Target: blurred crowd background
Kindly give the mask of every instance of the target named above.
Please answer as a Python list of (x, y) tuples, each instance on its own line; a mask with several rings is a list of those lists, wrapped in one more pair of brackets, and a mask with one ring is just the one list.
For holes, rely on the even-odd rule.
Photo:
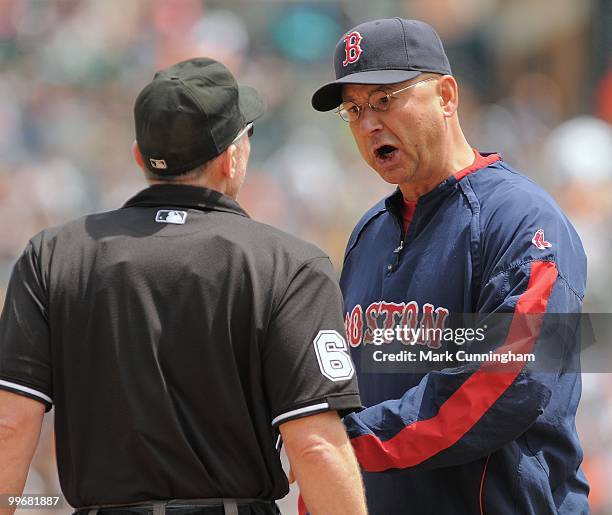
[[(314, 242), (330, 254), (339, 271), (346, 239), (362, 212), (391, 190), (360, 160), (347, 125), (332, 113), (315, 113), (310, 106), (310, 95), (320, 84), (333, 78), (332, 56), (335, 43), (345, 30), (368, 19), (397, 16), (421, 18), (439, 30), (460, 86), (462, 121), (470, 142), (481, 151), (499, 151), (505, 160), (545, 187), (559, 202), (580, 233), (589, 258), (589, 276), (585, 312), (612, 312), (612, 10), (612, 0), (356, 0), (332, 1), (285, 0), (0, 0), (0, 306), (3, 300), (11, 268), (29, 238), (43, 228), (94, 211), (115, 209), (146, 184), (129, 150), (134, 137), (132, 109), (136, 95), (158, 69), (192, 56), (209, 56), (224, 62), (242, 82), (257, 87), (268, 100), (268, 114), (256, 124), (249, 175), (239, 200), (252, 216)], [(592, 486), (590, 501), (594, 515), (612, 514), (612, 489), (608, 488), (612, 467), (612, 374), (586, 373), (578, 425), (585, 452), (584, 468)], [(59, 493), (52, 446), (52, 413), (46, 416), (44, 431), (26, 489), (30, 493)], [(293, 497), (283, 503), (283, 513), (296, 514)], [(68, 506), (56, 513), (70, 513)]]

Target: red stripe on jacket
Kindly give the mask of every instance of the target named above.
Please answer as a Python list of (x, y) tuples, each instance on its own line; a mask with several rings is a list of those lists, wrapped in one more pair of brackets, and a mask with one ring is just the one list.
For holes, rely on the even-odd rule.
[[(417, 465), (453, 445), (461, 439), (512, 384), (524, 366), (523, 362), (511, 362), (502, 366), (504, 371), (500, 372), (501, 365), (496, 362), (486, 362), (471, 376), (441, 405), (437, 414), (430, 419), (417, 421), (407, 426), (391, 439), (383, 441), (373, 434), (362, 435), (351, 440), (358, 460), (364, 469), (371, 472), (377, 472), (393, 468), (405, 468)], [(558, 274), (556, 266), (552, 261), (532, 262), (530, 279), (526, 290), (518, 299), (509, 331), (504, 344), (495, 353), (504, 353), (511, 349), (514, 353), (530, 353), (538, 338), (546, 307)]]
[(496, 153), (485, 156), (481, 155), (478, 151), (474, 150), (475, 158), (474, 162), (469, 166), (455, 173), (454, 175), (457, 181), (474, 172), (491, 164), (500, 160), (501, 159), (500, 155)]
[[(475, 158), (471, 165), (461, 170), (457, 171), (454, 175), (457, 181), (461, 180), (464, 177), (501, 159), (500, 154), (491, 154), (487, 156), (482, 156), (477, 150), (473, 149)], [(417, 201), (413, 201), (403, 198), (404, 202), (402, 209), (402, 215), (403, 233), (406, 233), (416, 211)]]
[(301, 495), (301, 493), (298, 498), (298, 515), (308, 515), (308, 510), (305, 504)]

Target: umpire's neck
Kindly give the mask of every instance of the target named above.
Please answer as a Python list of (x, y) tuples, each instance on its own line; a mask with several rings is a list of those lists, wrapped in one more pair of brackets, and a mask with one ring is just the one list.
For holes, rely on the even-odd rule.
[(144, 165), (144, 160), (136, 141), (133, 142), (132, 150), (135, 161), (141, 168), (149, 185), (158, 184), (171, 184), (200, 187), (211, 189), (236, 199), (241, 188), (246, 174), (246, 169), (250, 152), (250, 144), (248, 138), (243, 138), (231, 144), (224, 152), (211, 160), (189, 171), (177, 176), (167, 177), (160, 177), (149, 171)]

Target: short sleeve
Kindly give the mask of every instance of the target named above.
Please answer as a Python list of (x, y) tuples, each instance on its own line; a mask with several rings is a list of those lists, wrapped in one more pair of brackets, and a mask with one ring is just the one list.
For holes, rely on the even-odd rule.
[(52, 383), (48, 318), (48, 298), (34, 245), (30, 242), (13, 269), (0, 321), (0, 388), (29, 397), (45, 404), (47, 412), (52, 408)]
[(328, 258), (315, 258), (305, 264), (294, 274), (275, 311), (266, 336), (262, 355), (264, 380), (272, 415), (271, 425), (276, 426), (292, 419), (332, 410), (339, 411), (341, 416), (361, 407), (354, 367), (346, 342), (342, 311), (342, 296), (334, 274), (333, 268)]

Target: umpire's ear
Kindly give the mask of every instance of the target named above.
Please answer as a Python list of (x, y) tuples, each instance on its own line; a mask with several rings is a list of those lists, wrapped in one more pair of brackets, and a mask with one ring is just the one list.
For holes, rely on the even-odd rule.
[(135, 160), (138, 165), (144, 170), (144, 160), (136, 140), (135, 139), (132, 145), (132, 153)]
[(222, 153), (217, 157), (221, 162), (221, 167), (223, 175), (226, 180), (233, 180), (236, 175), (237, 171), (237, 145), (233, 143)]

